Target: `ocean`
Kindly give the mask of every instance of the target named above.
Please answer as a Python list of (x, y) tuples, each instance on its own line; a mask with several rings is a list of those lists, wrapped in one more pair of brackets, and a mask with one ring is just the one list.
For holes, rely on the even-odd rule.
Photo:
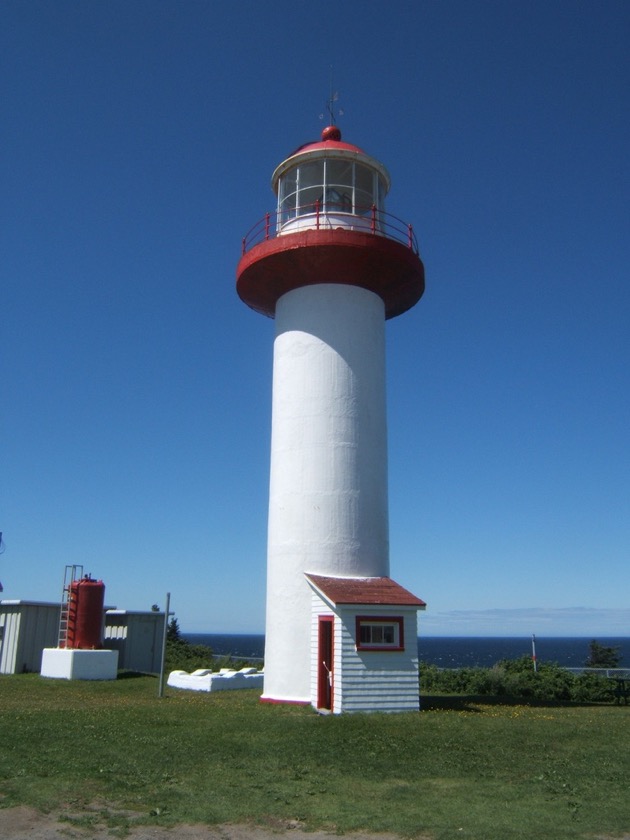
[[(421, 661), (444, 668), (481, 667), (490, 667), (502, 659), (513, 659), (532, 655), (532, 641), (530, 637), (419, 637), (418, 642), (418, 654)], [(262, 660), (264, 653), (264, 635), (181, 634), (191, 644), (201, 644), (209, 646), (216, 655), (225, 655), (252, 660)], [(583, 637), (549, 638), (536, 636), (536, 653), (538, 662), (552, 662), (564, 667), (582, 667), (587, 657), (589, 644), (593, 637)], [(619, 648), (622, 667), (630, 668), (630, 637), (596, 637), (601, 645)]]

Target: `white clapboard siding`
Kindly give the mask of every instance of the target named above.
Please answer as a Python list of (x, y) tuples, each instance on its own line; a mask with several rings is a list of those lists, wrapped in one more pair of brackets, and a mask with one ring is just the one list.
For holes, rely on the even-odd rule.
[[(419, 707), (419, 694), (417, 644), (417, 614), (415, 609), (387, 608), (382, 606), (377, 609), (371, 608), (350, 609), (344, 608), (340, 610), (340, 626), (342, 661), (342, 712), (371, 711), (417, 711)], [(380, 615), (384, 613), (402, 615), (404, 619), (405, 651), (360, 651), (356, 650), (355, 629), (356, 615)]]

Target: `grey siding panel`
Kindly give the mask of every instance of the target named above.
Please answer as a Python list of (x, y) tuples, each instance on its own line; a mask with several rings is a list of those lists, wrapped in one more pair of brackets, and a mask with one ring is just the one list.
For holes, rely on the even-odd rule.
[(0, 673), (10, 674), (24, 672), (39, 672), (41, 668), (42, 650), (47, 647), (57, 646), (60, 609), (58, 605), (33, 602), (5, 604), (0, 606), (0, 623), (2, 638), (0, 645)]
[(119, 655), (118, 669), (149, 673), (158, 673), (160, 669), (164, 618), (163, 613), (140, 613), (117, 611), (105, 613), (104, 648), (118, 651)]
[(11, 674), (15, 672), (15, 665), (17, 653), (21, 615), (17, 607), (5, 609), (0, 617), (0, 625), (2, 636), (0, 643), (0, 673)]
[(45, 648), (57, 647), (58, 642), (60, 607), (40, 605), (33, 607), (25, 607), (22, 653), (22, 667), (31, 672), (41, 672), (42, 653)]

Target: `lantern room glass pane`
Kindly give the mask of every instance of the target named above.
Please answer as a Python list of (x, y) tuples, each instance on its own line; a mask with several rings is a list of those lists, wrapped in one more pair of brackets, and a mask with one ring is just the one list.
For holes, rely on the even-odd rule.
[(298, 215), (317, 213), (318, 204), (320, 209), (322, 205), (322, 185), (318, 185), (299, 190), (299, 202), (297, 210)]
[(297, 196), (296, 192), (294, 192), (284, 198), (280, 205), (280, 220), (282, 224), (296, 215), (296, 202)]
[(287, 172), (280, 178), (280, 187), (279, 192), (281, 201), (288, 195), (296, 191), (297, 187), (297, 170), (295, 169)]
[(372, 170), (357, 163), (355, 167), (355, 213), (359, 215), (364, 215), (370, 212), (372, 207), (377, 201), (375, 194), (375, 177)]
[(305, 188), (323, 184), (324, 165), (324, 161), (317, 161), (302, 164), (298, 170), (298, 178), (300, 191)]
[(278, 204), (280, 225), (295, 216), (295, 212), (297, 195), (297, 168), (288, 172), (280, 179), (279, 188), (279, 200)]
[(350, 188), (353, 186), (353, 162), (338, 160), (327, 160), (326, 181), (327, 185), (332, 185)]
[(375, 202), (379, 211), (384, 212), (385, 210), (385, 198), (387, 191), (385, 183), (381, 177), (377, 177), (378, 191)]
[(297, 181), (298, 185), (297, 206), (297, 215), (311, 214), (316, 212), (318, 200), (321, 208), (323, 200), (324, 160), (304, 163), (297, 168)]
[(374, 202), (374, 198), (372, 192), (361, 191), (357, 189), (355, 192), (355, 215), (366, 215), (370, 213)]
[(352, 213), (353, 209), (352, 192), (350, 188), (345, 189), (340, 185), (327, 185), (325, 192), (325, 206), (324, 208), (326, 212), (337, 212)]
[(354, 167), (352, 162), (337, 160), (328, 160), (326, 166), (325, 212), (353, 213), (353, 173)]
[(374, 172), (363, 165), (357, 164), (355, 168), (355, 178), (356, 188), (362, 192), (370, 194), (373, 196), (374, 192)]

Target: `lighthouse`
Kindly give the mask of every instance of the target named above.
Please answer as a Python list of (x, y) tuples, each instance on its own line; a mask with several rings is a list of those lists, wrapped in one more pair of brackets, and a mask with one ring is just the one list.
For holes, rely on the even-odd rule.
[(301, 146), (277, 166), (270, 181), (278, 202), (244, 238), (236, 285), (238, 296), (252, 309), (275, 320), (267, 562), (264, 701), (307, 703), (332, 711), (417, 707), (416, 613), (425, 603), (391, 579), (389, 554), (385, 350), (385, 321), (409, 311), (424, 292), (424, 272), (413, 228), (384, 209), (391, 179), (385, 167), (358, 147), (343, 140), (338, 126), (325, 127), (320, 140)]

